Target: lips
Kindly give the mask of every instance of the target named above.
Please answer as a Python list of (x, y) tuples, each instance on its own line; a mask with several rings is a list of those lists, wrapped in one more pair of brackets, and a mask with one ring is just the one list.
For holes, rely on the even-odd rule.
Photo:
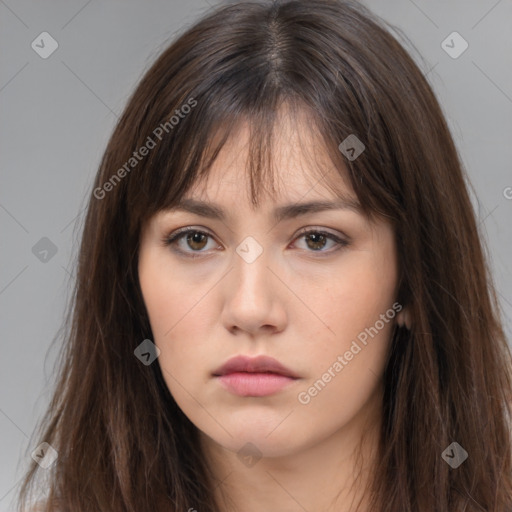
[(235, 373), (247, 373), (270, 374), (280, 375), (294, 379), (299, 378), (293, 371), (283, 365), (278, 361), (271, 357), (262, 355), (257, 357), (237, 356), (230, 359), (223, 365), (213, 372), (214, 377), (223, 376)]

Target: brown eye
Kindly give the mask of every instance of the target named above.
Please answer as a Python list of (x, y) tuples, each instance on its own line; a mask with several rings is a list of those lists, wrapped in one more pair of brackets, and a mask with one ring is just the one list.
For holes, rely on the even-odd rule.
[(190, 248), (195, 250), (199, 250), (203, 249), (206, 245), (208, 237), (209, 236), (201, 232), (189, 232), (186, 237), (186, 241)]
[(163, 244), (166, 246), (172, 246), (173, 250), (191, 257), (195, 257), (207, 252), (205, 248), (208, 244), (209, 239), (213, 239), (211, 234), (196, 229), (183, 228), (163, 239)]
[(325, 245), (327, 241), (327, 237), (324, 234), (312, 232), (312, 233), (306, 235), (306, 242), (309, 248), (316, 250), (322, 249)]
[[(319, 230), (310, 229), (308, 230), (303, 230), (296, 240), (305, 240), (306, 251), (319, 253), (321, 255), (327, 255), (332, 253), (337, 250), (349, 245), (348, 241), (344, 240), (332, 233)], [(330, 241), (332, 243), (331, 247), (327, 246)], [(324, 250), (325, 246), (328, 248)]]
[[(206, 256), (209, 251), (205, 250), (210, 239), (213, 240), (213, 236), (206, 232), (190, 228), (183, 228), (168, 236), (163, 239), (164, 246), (172, 246), (173, 250), (191, 258), (200, 257), (204, 252)], [(318, 253), (319, 256), (328, 255), (344, 247), (349, 245), (349, 241), (344, 240), (332, 233), (315, 229), (304, 229), (295, 240), (305, 240), (305, 245), (302, 249), (307, 252), (314, 253)], [(329, 248), (329, 242), (332, 244)]]

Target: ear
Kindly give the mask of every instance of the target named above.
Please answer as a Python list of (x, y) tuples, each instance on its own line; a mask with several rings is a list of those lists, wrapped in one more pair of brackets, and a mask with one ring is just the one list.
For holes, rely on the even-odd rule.
[(409, 307), (404, 307), (396, 316), (396, 321), (399, 327), (405, 327), (410, 330), (412, 325), (412, 316)]

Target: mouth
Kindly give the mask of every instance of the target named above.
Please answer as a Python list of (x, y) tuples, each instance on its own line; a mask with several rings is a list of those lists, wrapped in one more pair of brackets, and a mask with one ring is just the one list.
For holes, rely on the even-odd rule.
[(212, 376), (218, 379), (225, 389), (237, 395), (247, 397), (261, 397), (274, 394), (284, 389), (300, 378), (296, 374), (274, 359), (267, 356), (260, 356), (252, 358), (245, 356), (237, 356), (230, 359), (213, 373)]

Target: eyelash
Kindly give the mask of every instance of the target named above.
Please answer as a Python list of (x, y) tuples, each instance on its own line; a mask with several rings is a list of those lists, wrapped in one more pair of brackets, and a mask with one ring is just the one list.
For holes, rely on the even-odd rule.
[[(322, 250), (308, 250), (307, 252), (315, 253), (320, 255), (320, 257), (329, 255), (349, 245), (350, 242), (342, 239), (332, 233), (316, 229), (303, 228), (294, 240), (304, 237), (311, 233), (323, 235), (327, 238), (337, 243), (338, 247), (326, 251)], [(186, 227), (187, 228), (182, 228), (169, 235), (164, 237), (162, 241), (165, 246), (175, 245), (178, 241), (190, 233), (198, 233), (213, 238), (213, 237), (210, 233), (197, 229)], [(184, 251), (176, 247), (173, 250), (183, 255), (192, 259), (200, 257), (204, 251)]]

